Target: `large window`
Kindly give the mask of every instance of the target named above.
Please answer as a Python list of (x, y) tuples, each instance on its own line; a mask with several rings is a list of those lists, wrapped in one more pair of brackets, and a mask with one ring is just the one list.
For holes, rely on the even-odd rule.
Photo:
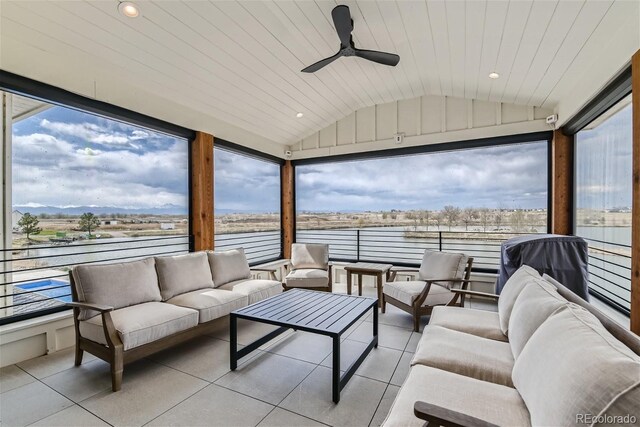
[(16, 95), (12, 95), (12, 131), (11, 146), (11, 184), (4, 197), (11, 200), (11, 224), (5, 226), (12, 231), (11, 238), (4, 241), (0, 288), (0, 321), (5, 322), (14, 319), (62, 309), (64, 302), (72, 300), (67, 276), (70, 266), (95, 262), (116, 262), (129, 261), (152, 255), (176, 254), (188, 251), (188, 144), (186, 140), (75, 110)]
[(214, 156), (214, 174), (215, 244), (216, 250), (220, 250), (243, 247), (248, 259), (252, 264), (280, 258), (281, 254), (280, 185), (280, 165), (274, 162), (253, 157), (216, 146)]
[(576, 135), (576, 174), (575, 181), (576, 234), (589, 241), (590, 251), (589, 267), (591, 292), (624, 311), (628, 312), (630, 307), (631, 247), (632, 159), (632, 132), (631, 101), (630, 95)]
[(500, 254), (499, 244), (506, 238), (523, 233), (547, 232), (548, 176), (548, 141), (533, 142), (376, 159), (301, 165), (296, 166), (297, 241), (330, 241), (331, 258), (349, 260), (376, 260), (412, 264), (419, 263), (424, 249), (463, 251), (476, 258), (475, 265), (480, 268), (496, 269)]

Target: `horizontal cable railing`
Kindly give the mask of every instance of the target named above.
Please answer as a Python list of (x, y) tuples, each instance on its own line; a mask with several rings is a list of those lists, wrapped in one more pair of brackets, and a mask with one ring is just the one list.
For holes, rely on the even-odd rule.
[(274, 231), (256, 232), (224, 234), (215, 234), (215, 251), (239, 248), (243, 248), (249, 262), (252, 265), (274, 260), (280, 258), (282, 251), (281, 232), (278, 230)]
[(100, 263), (104, 264), (139, 260), (151, 256), (166, 256), (189, 252), (189, 235), (176, 235), (174, 236), (127, 238), (112, 238), (73, 242), (59, 245), (43, 244), (12, 248), (0, 250), (0, 325), (67, 309), (65, 303), (71, 301), (71, 291), (67, 274), (73, 266)]

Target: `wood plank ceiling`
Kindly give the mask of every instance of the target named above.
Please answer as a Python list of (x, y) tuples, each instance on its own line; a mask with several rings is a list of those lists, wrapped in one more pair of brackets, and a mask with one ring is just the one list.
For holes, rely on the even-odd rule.
[[(339, 44), (330, 15), (336, 1), (136, 1), (142, 16), (131, 20), (117, 13), (118, 1), (2, 1), (2, 46), (37, 48), (63, 60), (71, 58), (111, 70), (129, 83), (151, 91), (161, 88), (168, 102), (196, 107), (205, 113), (282, 144), (291, 144), (362, 107), (430, 94), (553, 108), (578, 71), (572, 67), (583, 50), (595, 50), (597, 41), (591, 37), (598, 28), (615, 30), (616, 19), (625, 16), (633, 5), (630, 1), (507, 0), (427, 1), (344, 1), (351, 9), (355, 27), (353, 38), (358, 47), (399, 53), (402, 59), (395, 69), (355, 58), (343, 58), (314, 74), (299, 73), (301, 68), (336, 52)], [(487, 77), (493, 70), (502, 76), (495, 81)], [(302, 119), (295, 118), (297, 111), (305, 114)]]

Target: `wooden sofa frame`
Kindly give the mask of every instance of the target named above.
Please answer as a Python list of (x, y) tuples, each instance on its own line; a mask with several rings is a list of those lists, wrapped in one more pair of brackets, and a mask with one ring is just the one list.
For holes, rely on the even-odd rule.
[[(636, 354), (640, 356), (640, 337), (628, 330), (618, 323), (607, 316), (589, 303), (578, 296), (573, 292), (562, 284), (547, 276), (545, 279), (551, 282), (556, 286), (559, 293), (570, 302), (574, 303), (581, 306), (586, 309), (598, 319), (607, 331)], [(417, 401), (414, 405), (414, 413), (416, 417), (426, 421), (425, 425), (456, 427), (461, 426), (495, 427), (495, 425), (460, 412), (421, 401)], [(500, 296), (495, 294), (459, 289), (452, 290), (461, 296), (461, 304), (464, 304), (464, 296), (476, 296), (490, 298), (497, 301)]]
[[(73, 308), (73, 315), (76, 341), (75, 346), (75, 366), (81, 366), (84, 350), (110, 364), (111, 369), (112, 391), (117, 391), (121, 389), (124, 365), (148, 356), (159, 351), (172, 347), (206, 333), (216, 324), (219, 318), (209, 321), (149, 343), (138, 346), (128, 350), (124, 350), (123, 344), (114, 325), (110, 312), (114, 310), (114, 307), (80, 302), (72, 273), (69, 273), (73, 302), (66, 304)], [(81, 336), (79, 325), (79, 317), (81, 309), (87, 309), (99, 312), (102, 317), (102, 322), (107, 345), (90, 340)], [(268, 272), (271, 279), (276, 280), (275, 269), (259, 268), (252, 268), (251, 272)]]

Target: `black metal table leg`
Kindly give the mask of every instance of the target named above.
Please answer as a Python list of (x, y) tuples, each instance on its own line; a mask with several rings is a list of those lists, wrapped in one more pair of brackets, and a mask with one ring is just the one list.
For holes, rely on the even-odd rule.
[(332, 395), (334, 403), (339, 403), (340, 399), (340, 392), (341, 388), (340, 384), (341, 380), (340, 375), (340, 336), (338, 335), (332, 337), (333, 341), (333, 351), (332, 374)]
[(377, 349), (378, 345), (378, 302), (376, 302), (376, 303), (373, 307), (373, 337), (375, 341), (375, 346)]
[(237, 318), (232, 312), (230, 315), (230, 368), (233, 372), (237, 367)]

